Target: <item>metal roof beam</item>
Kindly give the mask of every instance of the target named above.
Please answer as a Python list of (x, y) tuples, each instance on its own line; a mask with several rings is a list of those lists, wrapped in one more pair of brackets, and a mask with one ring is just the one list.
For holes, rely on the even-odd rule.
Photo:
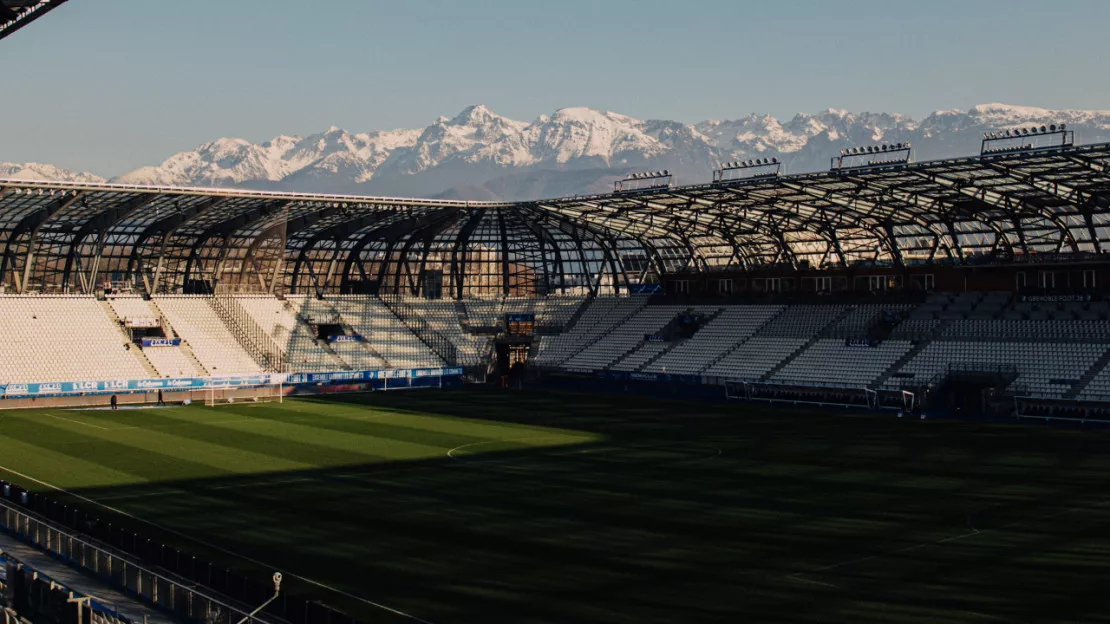
[[(1060, 220), (1058, 215), (1005, 193), (998, 192), (986, 187), (970, 185), (960, 180), (953, 180), (939, 174), (933, 174), (926, 177), (931, 181), (967, 197), (1000, 209), (1010, 217), (1024, 254), (1029, 252), (1026, 242), (1026, 234), (1021, 223), (1021, 217), (1028, 216), (1046, 219), (1054, 224), (1059, 231), (1061, 245), (1066, 241), (1075, 253), (1079, 251), (1078, 245), (1067, 225)], [(988, 225), (995, 226), (995, 219), (984, 219)], [(1005, 235), (1009, 240), (1009, 233)]]

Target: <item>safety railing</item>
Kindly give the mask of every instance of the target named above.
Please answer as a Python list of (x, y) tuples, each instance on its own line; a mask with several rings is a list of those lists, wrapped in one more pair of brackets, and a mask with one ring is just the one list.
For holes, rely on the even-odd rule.
[(197, 583), (141, 563), (133, 557), (90, 538), (68, 530), (0, 497), (0, 529), (28, 544), (44, 551), (70, 566), (99, 578), (105, 584), (120, 589), (185, 621), (209, 624), (235, 624), (246, 618), (246, 622), (253, 624), (283, 624), (283, 620), (267, 615), (249, 616), (253, 608), (215, 595), (201, 588)]
[(398, 296), (382, 296), (381, 300), (399, 320), (449, 366), (456, 366), (459, 362), (457, 345), (440, 332), (434, 329), (420, 313)]
[(210, 299), (211, 305), (221, 319), (229, 328), (238, 341), (266, 372), (289, 372), (286, 367), (285, 349), (256, 322), (245, 308), (233, 295), (218, 295)]

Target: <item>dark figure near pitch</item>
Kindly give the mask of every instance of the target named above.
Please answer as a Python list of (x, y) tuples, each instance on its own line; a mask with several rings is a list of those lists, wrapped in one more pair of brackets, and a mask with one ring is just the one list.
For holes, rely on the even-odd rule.
[(118, 399), (117, 395), (113, 394), (110, 399), (110, 403), (112, 411), (113, 410), (118, 410)]
[(165, 405), (163, 394), (163, 390), (159, 388), (157, 395), (157, 404), (163, 406)]

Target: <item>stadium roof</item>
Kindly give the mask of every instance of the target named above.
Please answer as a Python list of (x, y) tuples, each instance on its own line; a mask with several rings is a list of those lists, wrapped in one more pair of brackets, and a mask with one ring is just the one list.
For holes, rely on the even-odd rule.
[(444, 296), (621, 291), (666, 272), (747, 270), (773, 266), (823, 268), (1018, 261), (1039, 254), (1094, 255), (1110, 252), (1110, 143), (1048, 150), (608, 194), (507, 203), (13, 180), (0, 179), (0, 283), (7, 291), (90, 292), (105, 281), (123, 282), (148, 292), (176, 292), (221, 284), (283, 292), (344, 292), (374, 283), (385, 293), (415, 294), (423, 288), (442, 288)]
[(8, 36), (66, 2), (68, 0), (0, 0), (0, 40)]

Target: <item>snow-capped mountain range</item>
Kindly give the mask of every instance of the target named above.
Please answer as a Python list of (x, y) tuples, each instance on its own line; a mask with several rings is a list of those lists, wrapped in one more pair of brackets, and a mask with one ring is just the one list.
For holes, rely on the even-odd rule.
[[(1110, 141), (1110, 111), (1058, 110), (985, 103), (965, 111), (938, 111), (919, 121), (900, 114), (860, 113), (831, 109), (814, 114), (799, 114), (785, 122), (769, 115), (754, 114), (734, 120), (696, 123), (641, 119), (585, 108), (565, 108), (527, 123), (508, 119), (481, 105), (468, 107), (453, 118), (441, 117), (425, 128), (353, 133), (334, 127), (308, 137), (280, 136), (260, 144), (233, 138), (221, 138), (110, 180), (123, 183), (189, 186), (228, 186), (287, 190), (478, 199), (521, 199), (610, 191), (612, 180), (640, 169), (670, 169), (682, 184), (709, 181), (711, 172), (721, 161), (776, 156), (790, 173), (823, 170), (841, 148), (887, 142), (913, 142), (916, 160), (976, 155), (983, 132), (1063, 122), (1073, 129), (1078, 143)], [(95, 174), (71, 172), (48, 165), (0, 163), (0, 177), (85, 181), (103, 181)]]

